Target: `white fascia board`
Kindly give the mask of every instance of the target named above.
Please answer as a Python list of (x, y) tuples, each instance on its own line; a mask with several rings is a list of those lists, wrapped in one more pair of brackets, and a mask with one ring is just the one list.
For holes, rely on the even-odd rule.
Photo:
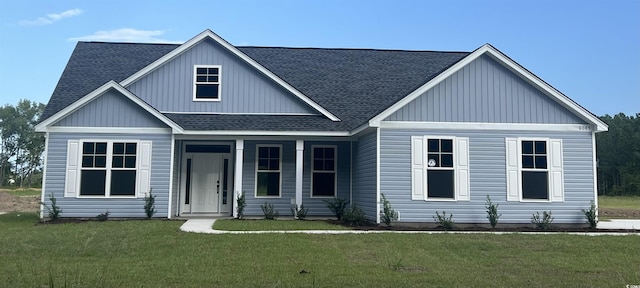
[(273, 73), (228, 42), (210, 30), (207, 29), (170, 52), (121, 82), (119, 83), (123, 86), (127, 86), (148, 74), (167, 62), (183, 53), (202, 41), (208, 38), (216, 42), (241, 59), (265, 75), (270, 78), (290, 92), (295, 95), (307, 104), (333, 121), (341, 121), (340, 119), (302, 93)]
[(113, 134), (169, 134), (173, 131), (169, 128), (161, 128), (133, 127), (82, 127), (60, 126), (53, 126), (47, 128), (46, 132), (59, 133), (80, 133)]
[[(57, 129), (51, 126), (51, 125), (71, 114), (92, 101), (93, 100), (101, 96), (110, 89), (114, 89), (152, 115), (171, 128), (174, 133), (182, 133), (183, 129), (178, 125), (132, 93), (116, 82), (111, 80), (75, 102), (35, 126), (37, 132), (45, 132)], [(135, 128), (138, 129), (145, 129), (143, 128)], [(84, 127), (85, 131), (87, 127)]]
[(527, 123), (492, 123), (470, 122), (426, 122), (404, 121), (382, 121), (378, 127), (388, 129), (436, 129), (459, 130), (493, 130), (516, 131), (545, 131), (568, 132), (591, 132), (595, 130), (596, 126), (585, 124), (549, 124)]
[(485, 44), (441, 73), (425, 84), (412, 92), (399, 101), (372, 118), (368, 123), (373, 127), (378, 127), (381, 121), (411, 102), (470, 63), (485, 54), (489, 55), (493, 59), (523, 78), (535, 87), (545, 92), (557, 102), (578, 115), (583, 119), (596, 127), (595, 132), (607, 131), (608, 127), (605, 123), (577, 104), (548, 84), (495, 48), (489, 44)]
[(187, 135), (205, 135), (209, 136), (216, 135), (228, 135), (251, 136), (333, 136), (346, 137), (351, 136), (351, 132), (339, 131), (273, 131), (262, 131), (256, 130), (252, 131), (220, 130), (187, 130), (180, 134)]

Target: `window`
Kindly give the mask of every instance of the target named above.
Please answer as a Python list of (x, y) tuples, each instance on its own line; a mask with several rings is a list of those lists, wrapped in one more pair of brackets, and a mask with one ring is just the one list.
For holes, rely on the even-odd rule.
[(256, 190), (256, 197), (280, 197), (281, 179), (281, 145), (273, 145), (269, 146), (265, 145), (259, 145), (257, 149)]
[(316, 146), (312, 148), (313, 157), (312, 164), (312, 192), (312, 197), (336, 197), (336, 150), (335, 146)]
[(530, 139), (506, 138), (507, 158), (507, 179), (508, 201), (563, 201), (562, 143), (561, 140), (544, 138)]
[(129, 197), (144, 196), (149, 190), (151, 151), (151, 141), (131, 141), (95, 140), (68, 140), (67, 171), (65, 187), (65, 197), (87, 196), (102, 197)]
[(221, 66), (215, 65), (209, 65), (205, 66), (194, 66), (194, 101), (220, 101), (220, 90)]
[(411, 166), (412, 188), (412, 200), (418, 200), (437, 201), (441, 200), (448, 201), (469, 201), (469, 193), (468, 137), (445, 137), (423, 136), (413, 136), (411, 139)]

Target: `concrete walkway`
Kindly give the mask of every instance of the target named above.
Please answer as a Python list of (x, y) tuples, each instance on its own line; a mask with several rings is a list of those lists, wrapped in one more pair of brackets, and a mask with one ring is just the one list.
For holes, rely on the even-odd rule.
[(599, 229), (633, 229), (640, 230), (640, 219), (610, 219), (612, 220), (598, 222), (597, 227)]
[[(215, 230), (212, 227), (216, 220), (214, 219), (188, 219), (180, 228), (180, 230), (186, 232), (212, 234), (278, 234), (379, 234), (386, 233), (409, 234), (524, 234), (547, 235), (561, 234), (558, 232), (502, 232), (498, 231), (494, 232), (490, 231), (403, 231), (381, 230), (285, 230), (263, 231), (237, 231)], [(602, 228), (599, 222), (598, 229), (640, 229), (635, 227), (640, 227), (640, 220), (612, 220), (610, 221), (601, 223), (609, 223), (605, 226), (616, 228)], [(604, 232), (564, 232), (562, 234), (573, 235), (598, 236), (610, 235), (617, 236), (633, 235), (640, 236), (639, 232), (626, 233)]]

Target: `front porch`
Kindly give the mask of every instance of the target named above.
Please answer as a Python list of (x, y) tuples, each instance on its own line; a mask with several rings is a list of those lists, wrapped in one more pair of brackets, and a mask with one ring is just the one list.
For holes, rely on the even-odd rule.
[(266, 138), (236, 139), (204, 139), (178, 139), (174, 143), (172, 199), (171, 212), (173, 217), (197, 218), (202, 217), (237, 217), (236, 200), (244, 193), (246, 204), (243, 215), (250, 217), (261, 217), (263, 213), (260, 206), (266, 203), (272, 204), (281, 216), (292, 216), (292, 208), (303, 206), (309, 209), (309, 216), (332, 216), (331, 212), (326, 206), (325, 201), (336, 197), (351, 201), (352, 195), (351, 183), (352, 169), (352, 139), (319, 138), (315, 139)]

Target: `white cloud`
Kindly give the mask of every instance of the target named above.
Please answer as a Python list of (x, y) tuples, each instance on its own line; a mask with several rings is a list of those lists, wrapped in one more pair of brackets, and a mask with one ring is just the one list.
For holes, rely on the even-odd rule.
[(119, 29), (106, 31), (98, 31), (90, 35), (66, 39), (69, 41), (93, 41), (116, 42), (132, 42), (155, 43), (181, 43), (183, 42), (164, 40), (166, 39), (157, 38), (167, 32), (163, 30), (140, 30), (129, 28), (123, 28)]
[(19, 22), (19, 25), (24, 26), (39, 26), (52, 24), (63, 19), (72, 17), (77, 16), (83, 13), (83, 10), (79, 9), (72, 9), (56, 14), (47, 14), (46, 17), (40, 17), (34, 20), (24, 20)]

